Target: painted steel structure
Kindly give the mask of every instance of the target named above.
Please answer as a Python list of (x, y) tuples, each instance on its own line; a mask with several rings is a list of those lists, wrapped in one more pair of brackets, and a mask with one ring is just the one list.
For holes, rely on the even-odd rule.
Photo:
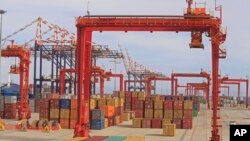
[(30, 57), (30, 52), (23, 47), (24, 46), (19, 46), (15, 45), (11, 44), (13, 45), (8, 45), (7, 48), (2, 50), (1, 55), (3, 57), (18, 57), (20, 60), (19, 68), (20, 70), (20, 105), (18, 108), (18, 119), (29, 119), (31, 116), (31, 112), (29, 106), (29, 84), (29, 75)]
[(230, 93), (230, 86), (228, 85), (222, 85), (221, 84), (220, 89), (224, 88), (227, 89), (227, 94), (229, 99)]
[[(177, 79), (172, 80), (174, 79), (167, 77), (158, 77), (152, 76), (154, 77), (149, 77), (147, 80), (147, 88), (146, 86), (147, 90), (147, 95), (151, 95), (151, 86), (152, 88), (151, 83), (153, 81), (170, 81), (170, 82), (174, 81), (175, 85), (177, 85)], [(156, 87), (155, 84), (154, 86)]]
[(226, 56), (220, 55), (224, 53), (220, 46), (226, 39), (226, 35), (221, 29), (221, 19), (210, 16), (187, 15), (185, 16), (124, 16), (111, 15), (105, 16), (106, 15), (99, 16), (90, 15), (82, 17), (78, 17), (76, 21), (77, 31), (77, 60), (76, 66), (77, 72), (77, 77), (78, 111), (79, 115), (77, 124), (75, 130), (75, 136), (83, 136), (87, 137), (89, 133), (89, 117), (85, 115), (89, 115), (89, 111), (86, 107), (84, 103), (88, 103), (89, 99), (90, 91), (91, 58), (91, 54), (92, 32), (97, 31), (103, 32), (104, 31), (151, 31), (149, 32), (158, 31), (187, 32), (191, 32), (207, 33), (206, 35), (211, 38), (212, 50), (212, 89), (213, 105), (212, 128), (212, 141), (218, 141), (220, 140), (218, 120), (219, 116), (217, 111), (218, 107), (218, 103), (219, 83), (218, 79), (219, 63), (219, 58), (223, 58)]
[(240, 82), (245, 83), (246, 89), (246, 99), (245, 104), (246, 102), (246, 108), (248, 108), (248, 96), (249, 84), (249, 80), (247, 79), (235, 79), (226, 77), (222, 77), (224, 78), (221, 78), (221, 82), (224, 82), (222, 83), (227, 82)]
[(115, 74), (111, 72), (105, 72), (105, 76), (104, 74), (105, 78), (110, 79), (112, 77), (117, 77), (121, 80), (119, 81), (120, 83), (119, 82), (120, 87), (120, 89), (119, 87), (120, 91), (123, 91), (124, 90), (123, 85), (124, 85), (123, 81), (124, 79), (123, 74)]
[[(210, 82), (211, 78), (210, 79), (210, 74), (206, 73), (208, 72), (202, 71), (199, 73), (172, 73), (171, 77), (173, 81), (175, 78), (182, 77), (186, 77), (201, 78), (206, 78), (207, 80), (208, 85), (210, 86)], [(176, 95), (178, 91), (177, 87), (178, 88), (176, 84), (175, 86), (172, 80), (172, 95)], [(209, 96), (210, 98), (210, 91), (208, 88), (207, 96), (206, 98), (208, 102), (208, 107), (210, 110), (210, 104), (209, 100), (210, 102)]]
[(239, 82), (221, 82), (221, 84), (234, 85), (238, 86), (237, 87), (237, 97), (239, 101), (240, 99), (240, 93), (241, 83)]

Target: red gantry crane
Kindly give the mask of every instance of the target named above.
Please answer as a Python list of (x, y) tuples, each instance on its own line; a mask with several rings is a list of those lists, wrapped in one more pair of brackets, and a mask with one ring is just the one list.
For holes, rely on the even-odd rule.
[[(183, 16), (158, 16), (160, 15), (152, 16), (144, 15), (138, 16), (134, 15), (132, 16), (124, 15), (126, 16), (116, 15), (89, 15), (76, 18), (77, 34), (77, 48), (76, 50), (77, 54), (76, 61), (77, 79), (78, 109), (78, 115), (77, 124), (75, 129), (74, 136), (81, 136), (88, 137), (89, 131), (89, 110), (88, 105), (90, 93), (91, 64), (91, 53), (92, 33), (96, 31), (102, 32), (107, 31), (121, 31), (125, 32), (132, 31), (147, 31), (152, 32), (156, 31), (177, 32), (191, 32), (191, 40), (190, 47), (195, 47), (202, 48), (202, 34), (206, 33), (207, 37), (211, 38), (212, 52), (212, 95), (213, 101), (212, 124), (212, 134), (211, 141), (218, 141), (220, 140), (218, 120), (219, 117), (218, 112), (218, 105), (219, 83), (218, 77), (219, 67), (219, 58), (225, 58), (226, 53), (224, 49), (221, 49), (221, 44), (225, 41), (226, 37), (226, 33), (222, 31), (221, 24), (221, 17), (214, 17), (210, 15), (207, 15), (195, 13), (187, 13)], [(191, 9), (191, 2), (189, 7)]]
[(248, 91), (249, 87), (248, 89), (249, 85), (249, 80), (247, 79), (235, 79), (227, 77), (223, 77), (222, 79), (221, 77), (221, 83), (230, 82), (240, 82), (241, 84), (241, 82), (246, 84), (246, 100), (245, 103), (247, 109), (248, 107)]
[[(204, 71), (199, 72), (201, 73), (172, 73), (172, 80), (176, 79), (174, 78), (181, 77), (194, 77), (201, 78), (205, 78), (207, 79), (207, 83), (210, 87), (210, 83), (211, 77), (210, 79), (210, 74)], [(178, 89), (177, 85), (174, 85), (173, 80), (172, 82), (172, 95), (177, 94), (178, 90), (177, 87)], [(210, 92), (208, 88), (207, 97), (206, 97), (208, 104), (208, 108), (210, 108), (209, 95)]]
[(29, 74), (30, 56), (30, 52), (24, 48), (24, 46), (13, 45), (12, 43), (12, 45), (8, 45), (7, 48), (2, 50), (1, 55), (3, 57), (18, 57), (20, 60), (20, 64), (18, 68), (20, 73), (20, 104), (18, 108), (18, 119), (29, 119), (31, 116), (31, 112), (29, 108), (29, 102), (28, 104), (29, 98)]
[(123, 81), (124, 77), (123, 79), (123, 74), (115, 74), (110, 71), (111, 72), (106, 72), (104, 76), (106, 77), (104, 78), (110, 79), (110, 77), (118, 77), (120, 80), (120, 91), (123, 91), (123, 84), (124, 86)]
[(158, 77), (152, 76), (154, 77), (149, 77), (147, 80), (147, 95), (151, 95), (151, 89), (152, 85), (151, 87), (151, 81), (157, 80), (160, 81), (168, 81), (172, 82), (172, 79), (174, 82), (176, 86), (177, 84), (177, 79), (175, 79), (173, 80), (172, 78), (166, 77)]

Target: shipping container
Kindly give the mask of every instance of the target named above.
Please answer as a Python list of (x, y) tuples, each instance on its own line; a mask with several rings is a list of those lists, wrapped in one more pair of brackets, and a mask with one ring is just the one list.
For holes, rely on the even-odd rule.
[(60, 99), (60, 108), (63, 109), (69, 109), (70, 107), (70, 99)]
[(163, 127), (163, 135), (166, 136), (175, 136), (176, 125), (174, 124), (164, 124)]
[(145, 119), (147, 118), (143, 119), (142, 120), (142, 128), (151, 128), (151, 119)]
[(173, 101), (169, 100), (165, 100), (167, 101), (164, 101), (164, 110), (172, 110), (173, 108)]
[(182, 127), (182, 119), (174, 119), (172, 120), (173, 124), (177, 125), (176, 126), (176, 129), (181, 129)]
[(163, 110), (162, 109), (160, 110), (154, 110), (154, 118), (163, 118)]
[(174, 108), (173, 106), (174, 110), (179, 110), (183, 109), (183, 101), (175, 100), (174, 103)]
[(154, 128), (162, 128), (162, 119), (152, 119), (152, 121), (151, 125), (152, 123), (151, 127)]
[(182, 119), (183, 117), (183, 110), (174, 110), (174, 117), (172, 118), (177, 119)]
[(173, 110), (164, 110), (164, 118), (171, 119), (173, 119)]
[(147, 118), (153, 118), (154, 116), (153, 117), (154, 113), (153, 109), (145, 109), (145, 113), (144, 117)]
[(135, 128), (141, 128), (142, 126), (142, 118), (134, 118), (132, 121), (132, 127)]

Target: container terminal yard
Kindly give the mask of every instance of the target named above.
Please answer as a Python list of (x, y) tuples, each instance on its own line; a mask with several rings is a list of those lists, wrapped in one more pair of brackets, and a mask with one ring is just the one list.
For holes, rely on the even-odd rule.
[[(171, 0), (168, 2), (161, 0), (154, 1), (140, 0), (136, 2), (122, 0), (118, 1), (107, 0), (107, 2), (80, 0), (70, 2), (66, 1), (48, 1), (38, 2), (28, 1), (24, 2), (16, 1), (14, 5), (6, 1), (0, 0), (0, 48), (0, 135), (0, 141), (122, 141), (230, 141), (230, 127), (250, 124), (250, 116), (248, 96), (249, 81), (248, 74), (248, 58), (247, 36), (249, 31), (245, 29), (249, 21), (245, 20), (239, 11), (229, 11), (233, 6), (241, 6), (242, 11), (249, 9), (244, 2), (235, 4), (221, 0), (209, 1), (194, 0), (178, 1)], [(31, 8), (24, 9), (24, 5)], [(168, 5), (165, 9), (163, 5)]]

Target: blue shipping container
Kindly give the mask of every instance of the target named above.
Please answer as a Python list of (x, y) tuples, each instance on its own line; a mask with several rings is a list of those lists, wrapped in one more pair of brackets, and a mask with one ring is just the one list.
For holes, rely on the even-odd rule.
[(100, 119), (96, 120), (92, 120), (91, 123), (91, 129), (98, 130), (105, 128), (104, 127), (104, 120), (102, 119), (98, 120)]
[(91, 119), (104, 119), (104, 114), (102, 110), (98, 109), (94, 109), (92, 110), (91, 111)]
[(69, 109), (70, 107), (70, 99), (60, 99), (60, 108), (65, 109)]

